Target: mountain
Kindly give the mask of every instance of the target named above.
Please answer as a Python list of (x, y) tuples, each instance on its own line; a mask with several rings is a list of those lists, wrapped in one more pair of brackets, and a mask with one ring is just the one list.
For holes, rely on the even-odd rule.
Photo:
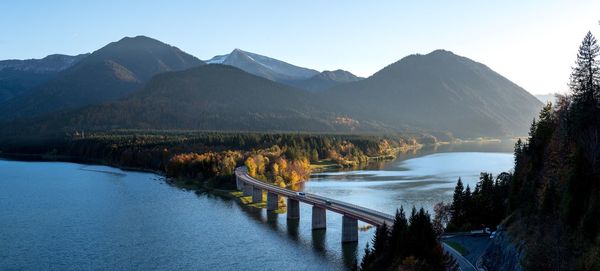
[(541, 108), (543, 104), (522, 88), (482, 64), (443, 50), (437, 50), (425, 55), (410, 55), (388, 66), (366, 79), (337, 86), (322, 93), (322, 99), (332, 105), (343, 106), (349, 116), (376, 120), (394, 127), (417, 127), (431, 131), (450, 131), (454, 136), (465, 137), (526, 135), (531, 121)]
[(348, 71), (340, 70), (339, 69), (334, 71), (324, 71), (307, 79), (295, 80), (283, 82), (288, 85), (298, 88), (314, 92), (319, 92), (338, 85), (345, 83), (351, 82), (355, 82), (364, 79), (356, 76)]
[(319, 103), (311, 93), (299, 91), (293, 88), (250, 74), (231, 66), (214, 64), (202, 66), (184, 71), (162, 73), (156, 76), (142, 88), (124, 99), (73, 111), (53, 114), (36, 123), (29, 123), (21, 127), (44, 127), (36, 130), (70, 129), (74, 130), (123, 129), (186, 129), (248, 131), (328, 131), (349, 130), (353, 128), (345, 123), (336, 123), (335, 115), (323, 111), (324, 106)]
[(342, 83), (358, 81), (360, 78), (347, 71), (342, 70), (328, 71), (324, 71), (320, 73), (315, 70), (300, 67), (275, 59), (261, 55), (244, 51), (239, 49), (235, 49), (229, 54), (216, 56), (205, 62), (209, 64), (220, 64), (233, 66), (255, 75), (277, 82), (305, 90), (316, 92), (324, 90), (331, 87)]
[(6, 60), (0, 61), (0, 103), (25, 93), (30, 89), (43, 83), (55, 77), (60, 72), (68, 68), (77, 63), (89, 54), (83, 54), (74, 56), (55, 54), (41, 59), (13, 60)]
[(307, 79), (320, 73), (315, 70), (300, 67), (275, 59), (261, 55), (243, 51), (239, 49), (235, 49), (229, 54), (216, 56), (205, 62), (209, 64), (221, 64), (233, 66), (252, 74), (278, 82)]
[[(76, 72), (82, 79), (69, 76), (69, 80), (84, 80), (89, 72), (97, 77), (100, 67), (88, 64), (88, 59), (116, 59), (120, 62), (108, 61), (108, 74), (99, 74), (106, 80), (112, 80), (117, 87), (125, 86), (130, 87), (100, 104), (98, 99), (84, 108), (64, 111), (15, 122), (6, 130), (12, 132), (19, 130), (28, 134), (46, 131), (125, 129), (187, 129), (243, 131), (373, 132), (413, 132), (447, 136), (448, 134), (461, 138), (514, 136), (527, 134), (529, 124), (543, 104), (523, 89), (482, 64), (446, 51), (438, 50), (425, 55), (412, 55), (388, 66), (366, 79), (338, 84), (325, 91), (317, 92), (304, 91), (251, 74), (230, 65), (211, 64), (180, 71), (166, 72), (155, 75), (142, 86), (145, 77), (158, 69), (142, 74), (143, 69), (134, 65), (143, 60), (127, 61), (107, 56), (115, 53), (96, 52), (76, 65), (62, 72), (60, 78)], [(319, 73), (326, 78), (340, 81), (357, 79), (342, 71)], [(151, 58), (144, 67), (157, 62), (155, 58)], [(101, 67), (107, 66), (107, 62), (95, 61)], [(139, 86), (135, 93), (132, 86)]]
[(545, 104), (549, 102), (555, 104), (556, 100), (557, 100), (556, 95), (558, 94), (554, 93), (550, 93), (546, 94), (539, 94), (534, 96), (543, 103)]
[(186, 69), (205, 64), (202, 61), (174, 47), (144, 36), (127, 37), (107, 45), (84, 58), (76, 64), (62, 71), (54, 78), (32, 89), (25, 94), (0, 104), (0, 119), (14, 119), (20, 117), (31, 117), (50, 112), (81, 107), (122, 98), (141, 86), (153, 76), (159, 73)]

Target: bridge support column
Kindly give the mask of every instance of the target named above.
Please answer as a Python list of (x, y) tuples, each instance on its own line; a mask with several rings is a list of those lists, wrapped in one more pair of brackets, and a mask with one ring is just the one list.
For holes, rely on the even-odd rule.
[(344, 215), (343, 217), (342, 230), (342, 242), (357, 242), (358, 240), (358, 221), (355, 219)]
[(299, 219), (300, 217), (299, 201), (297, 200), (292, 199), (288, 198), (287, 201), (287, 219)]
[(324, 229), (326, 228), (326, 209), (318, 207), (313, 205), (312, 210), (312, 228), (313, 230)]
[(243, 188), (243, 182), (240, 181), (238, 176), (236, 174), (236, 186), (237, 190), (241, 191)]
[(243, 188), (243, 196), (251, 196), (253, 191), (253, 186), (249, 184), (245, 183), (242, 184)]
[(258, 188), (253, 187), (252, 198), (252, 202), (255, 203), (262, 202), (262, 190)]
[(278, 209), (279, 197), (279, 195), (271, 192), (267, 192), (267, 211), (274, 211)]

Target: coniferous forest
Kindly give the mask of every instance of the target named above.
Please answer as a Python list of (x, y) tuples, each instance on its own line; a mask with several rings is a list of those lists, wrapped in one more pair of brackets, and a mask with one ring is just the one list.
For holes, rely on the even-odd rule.
[(580, 46), (570, 78), (570, 94), (558, 97), (556, 104), (547, 104), (532, 122), (528, 138), (517, 142), (514, 153), (515, 165), (514, 172), (501, 174), (494, 179), (490, 174), (482, 173), (476, 188), (465, 187), (459, 178), (450, 207), (450, 217), (446, 231), (458, 231), (500, 226), (506, 228), (508, 233), (524, 252), (521, 264), (526, 270), (600, 270), (600, 47), (595, 37), (589, 31)]

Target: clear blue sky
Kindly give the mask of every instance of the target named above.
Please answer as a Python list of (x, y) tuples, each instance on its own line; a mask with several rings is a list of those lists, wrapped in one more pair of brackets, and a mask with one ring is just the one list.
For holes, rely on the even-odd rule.
[(362, 76), (368, 76), (387, 65), (413, 53), (426, 53), (439, 48), (446, 49), (486, 64), (533, 93), (555, 92), (564, 90), (579, 43), (588, 30), (600, 37), (600, 0), (566, 1), (476, 1), (260, 1), (157, 1), (112, 0), (94, 1), (35, 1), (21, 0), (0, 2), (0, 59), (39, 58), (52, 53), (75, 54), (93, 51), (124, 36), (146, 35), (178, 47), (202, 59), (225, 53), (237, 48), (273, 57), (298, 65), (320, 70), (341, 68)]

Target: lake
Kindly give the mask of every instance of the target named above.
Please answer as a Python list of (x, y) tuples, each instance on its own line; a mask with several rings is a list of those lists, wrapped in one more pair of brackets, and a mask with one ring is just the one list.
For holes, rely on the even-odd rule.
[[(323, 231), (311, 231), (310, 206), (301, 203), (301, 221), (288, 223), (285, 214), (271, 214), (263, 210), (241, 205), (235, 200), (205, 193), (196, 193), (171, 186), (160, 176), (154, 174), (125, 171), (109, 167), (57, 162), (27, 162), (0, 160), (0, 269), (35, 270), (232, 270), (336, 270), (345, 269), (362, 256), (365, 245), (372, 237), (374, 230), (370, 229), (359, 233), (359, 243), (341, 245), (341, 215), (327, 212), (327, 229)], [(366, 170), (317, 173), (303, 186), (304, 190), (392, 213), (399, 206), (423, 206), (429, 209), (435, 202), (449, 199), (456, 180), (460, 175), (466, 183), (474, 185), (480, 171), (489, 171), (495, 174), (512, 169), (511, 147), (496, 145), (462, 144), (422, 150), (401, 156), (396, 161), (383, 163)]]

